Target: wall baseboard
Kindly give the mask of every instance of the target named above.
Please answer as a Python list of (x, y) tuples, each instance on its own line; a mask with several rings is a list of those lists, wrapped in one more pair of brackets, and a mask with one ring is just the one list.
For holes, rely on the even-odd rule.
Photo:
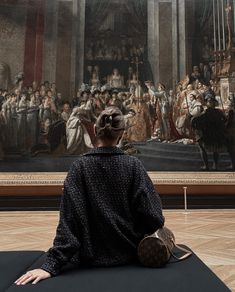
[[(38, 195), (32, 196), (0, 196), (0, 211), (36, 211), (49, 210), (54, 211), (59, 210), (60, 200), (60, 196), (58, 195), (49, 196), (45, 195), (42, 196)], [(188, 195), (187, 199), (188, 205), (188, 209), (235, 209), (235, 195)], [(177, 195), (165, 194), (161, 196), (164, 209), (184, 209), (184, 200), (183, 195)]]

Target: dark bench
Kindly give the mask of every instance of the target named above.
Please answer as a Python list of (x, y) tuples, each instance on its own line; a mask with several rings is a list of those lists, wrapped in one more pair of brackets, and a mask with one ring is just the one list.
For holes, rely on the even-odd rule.
[(0, 252), (0, 291), (13, 292), (19, 291), (42, 292), (100, 292), (179, 292), (221, 292), (230, 291), (220, 279), (194, 254), (185, 261), (175, 263), (171, 263), (160, 269), (145, 268), (137, 265), (123, 266), (104, 268), (91, 268), (71, 270), (67, 269), (59, 276), (42, 281), (35, 285), (29, 284), (22, 286), (15, 286), (14, 281), (27, 270), (37, 268), (41, 265), (45, 256), (45, 252), (35, 251), (20, 251), (16, 252)]

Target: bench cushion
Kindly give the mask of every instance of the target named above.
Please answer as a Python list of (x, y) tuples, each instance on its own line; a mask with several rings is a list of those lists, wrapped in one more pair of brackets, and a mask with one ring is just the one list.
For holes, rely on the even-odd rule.
[[(17, 286), (13, 284), (5, 291), (10, 292), (25, 291), (36, 292), (50, 292), (54, 291), (59, 292), (135, 292), (167, 292), (171, 291), (178, 292), (196, 292), (200, 291), (213, 292), (225, 292), (230, 291), (222, 281), (194, 254), (189, 259), (180, 262), (167, 264), (166, 267), (158, 269), (147, 268), (139, 265), (134, 265), (100, 268), (81, 268), (73, 269), (65, 268), (64, 272), (59, 276), (42, 281), (35, 285), (29, 284), (22, 286)], [(15, 256), (14, 266), (18, 267), (17, 272), (24, 272), (22, 262), (25, 257), (25, 252), (17, 252)], [(31, 265), (30, 269), (41, 267), (45, 254)], [(15, 279), (16, 270), (14, 268), (14, 276), (8, 270), (8, 279)], [(13, 255), (9, 254), (9, 259), (13, 260)], [(7, 254), (0, 255), (0, 260), (2, 256), (6, 258)], [(33, 255), (31, 260), (34, 261)], [(25, 262), (24, 266), (28, 265)]]

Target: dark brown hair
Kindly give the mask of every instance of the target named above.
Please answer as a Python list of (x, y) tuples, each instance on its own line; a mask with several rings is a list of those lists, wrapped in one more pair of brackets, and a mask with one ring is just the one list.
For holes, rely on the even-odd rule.
[(113, 139), (111, 140), (117, 139), (122, 131), (125, 130), (125, 122), (124, 117), (122, 113), (117, 107), (113, 106), (109, 107), (108, 107), (104, 110), (101, 113), (97, 119), (96, 124), (96, 133), (98, 138), (100, 138)]

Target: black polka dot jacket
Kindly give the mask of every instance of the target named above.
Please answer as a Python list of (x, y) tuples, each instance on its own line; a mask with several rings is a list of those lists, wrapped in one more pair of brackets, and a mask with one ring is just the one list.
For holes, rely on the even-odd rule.
[(160, 198), (155, 190), (152, 182), (142, 164), (136, 157), (126, 155), (123, 151), (116, 147), (99, 147), (93, 149), (85, 155), (79, 157), (72, 165), (68, 173), (64, 183), (64, 190), (61, 201), (60, 212), (60, 217), (53, 245), (47, 253), (46, 259), (41, 268), (49, 272), (53, 276), (59, 274), (63, 266), (69, 262), (79, 266), (83, 265), (94, 266), (106, 266), (127, 264), (133, 261), (137, 260), (137, 247), (139, 242), (145, 234), (149, 234), (153, 232), (164, 225), (164, 218), (162, 214), (162, 207)]

